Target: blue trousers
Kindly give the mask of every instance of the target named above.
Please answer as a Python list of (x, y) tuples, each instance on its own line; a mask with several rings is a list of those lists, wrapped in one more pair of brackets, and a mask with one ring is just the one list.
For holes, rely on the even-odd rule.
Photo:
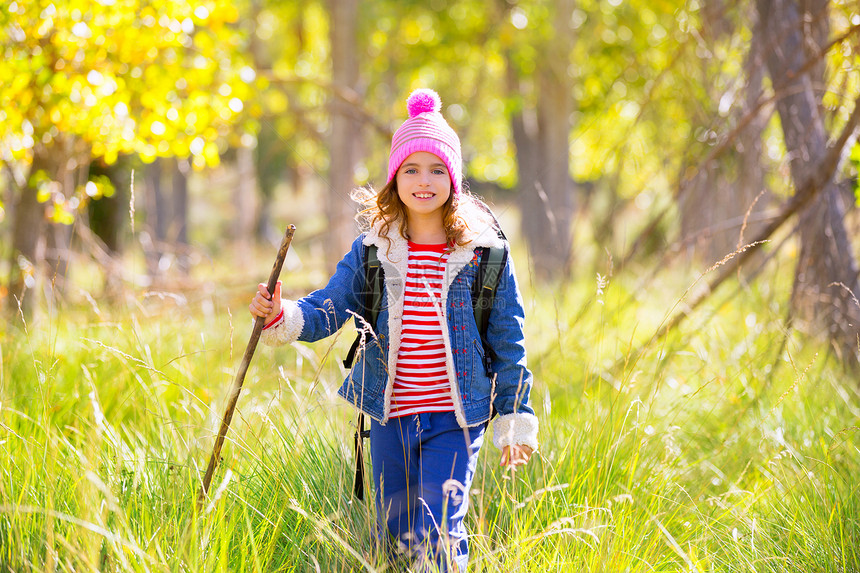
[(384, 426), (373, 420), (370, 431), (370, 445), (379, 531), (392, 553), (435, 564), (442, 571), (466, 571), (468, 556), (467, 533), (463, 523), (468, 507), (469, 492), (487, 424), (465, 429), (459, 427), (453, 412), (421, 414), (392, 419)]

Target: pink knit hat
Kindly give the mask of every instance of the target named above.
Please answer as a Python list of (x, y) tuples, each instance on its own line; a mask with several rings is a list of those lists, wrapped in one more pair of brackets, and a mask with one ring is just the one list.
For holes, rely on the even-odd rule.
[(412, 92), (407, 101), (408, 118), (397, 130), (392, 139), (388, 170), (388, 182), (394, 179), (399, 167), (408, 156), (419, 151), (425, 151), (436, 155), (445, 163), (451, 179), (454, 195), (458, 194), (461, 188), (462, 164), (460, 141), (457, 135), (440, 114), (441, 101), (437, 93), (428, 89), (420, 89)]

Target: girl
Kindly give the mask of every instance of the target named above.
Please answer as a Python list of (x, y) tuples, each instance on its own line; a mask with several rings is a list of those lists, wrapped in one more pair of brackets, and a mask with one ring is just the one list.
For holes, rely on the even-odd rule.
[(367, 336), (353, 367), (338, 393), (371, 418), (370, 447), (379, 527), (395, 548), (434, 563), (442, 570), (466, 571), (468, 544), (463, 521), (468, 506), (469, 492), (486, 426), (494, 414), (493, 442), (501, 451), (501, 464), (509, 468), (525, 464), (537, 446), (538, 421), (528, 401), (533, 378), (527, 367), (523, 335), (524, 310), (510, 257), (504, 266), (489, 317), (486, 340), (491, 350), (491, 373), (485, 368), (484, 349), (472, 309), (471, 288), (477, 273), (477, 248), (508, 245), (499, 237), (493, 217), (483, 205), (462, 189), (462, 163), (459, 138), (440, 114), (441, 102), (432, 90), (417, 90), (406, 100), (409, 117), (394, 134), (391, 145), (387, 184), (378, 192), (357, 192), (356, 197), (364, 206), (369, 229), (355, 240), (326, 287), (296, 301), (282, 300), (280, 282), (271, 297), (262, 283), (249, 308), (252, 315), (267, 318), (262, 340), (269, 345), (318, 340), (335, 333), (353, 314), (359, 314), (364, 300), (364, 260), (369, 245), (375, 245), (384, 273), (384, 302), (379, 310), (376, 331)]

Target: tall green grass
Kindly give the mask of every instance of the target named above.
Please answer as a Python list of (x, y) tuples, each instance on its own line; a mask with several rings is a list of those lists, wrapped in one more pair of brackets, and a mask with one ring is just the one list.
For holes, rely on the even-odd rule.
[[(720, 295), (662, 340), (649, 338), (692, 280), (672, 270), (644, 287), (632, 271), (600, 283), (586, 276), (563, 289), (525, 285), (531, 365), (536, 376), (532, 399), (541, 421), (541, 449), (527, 468), (512, 473), (498, 467), (498, 454), (490, 444), (482, 452), (468, 519), (473, 571), (809, 571), (860, 572), (860, 398), (857, 381), (842, 372), (826, 347), (785, 331), (781, 306), (788, 291), (778, 277), (728, 298)], [(386, 570), (375, 542), (373, 508), (352, 498), (352, 411), (334, 395), (343, 373), (338, 364), (349, 343), (349, 333), (319, 344), (257, 350), (212, 488), (213, 499), (198, 512), (195, 500), (228, 388), (250, 330), (243, 297), (220, 292), (232, 307), (204, 313), (201, 301), (139, 296), (137, 305), (113, 310), (90, 304), (71, 305), (32, 324), (6, 324), (0, 366), (0, 571), (337, 571)]]

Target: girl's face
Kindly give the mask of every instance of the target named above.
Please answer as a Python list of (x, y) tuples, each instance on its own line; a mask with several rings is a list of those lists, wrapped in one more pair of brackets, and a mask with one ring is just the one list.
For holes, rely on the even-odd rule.
[(399, 197), (405, 206), (410, 216), (433, 216), (438, 214), (441, 222), (443, 212), (443, 208), (451, 193), (451, 181), (449, 173), (443, 161), (437, 156), (429, 152), (419, 151), (408, 156), (401, 165), (396, 174), (396, 183)]

